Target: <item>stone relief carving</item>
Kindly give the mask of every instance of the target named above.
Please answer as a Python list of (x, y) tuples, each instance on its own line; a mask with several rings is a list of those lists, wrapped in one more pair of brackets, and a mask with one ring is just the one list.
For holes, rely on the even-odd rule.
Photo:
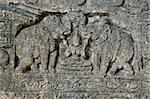
[[(71, 99), (75, 98), (80, 99), (88, 99), (95, 98), (93, 99), (126, 98), (137, 98), (149, 99), (149, 46), (148, 24), (149, 16), (145, 16), (149, 13), (148, 1), (144, 0), (132, 0), (134, 1), (127, 0), (116, 0), (112, 2), (108, 0), (79, 0), (75, 1), (71, 0), (70, 1), (62, 0), (26, 0), (1, 0), (0, 3), (0, 76), (1, 80), (0, 85), (0, 97), (6, 97), (26, 99), (40, 98), (47, 99), (67, 99), (67, 98)], [(30, 95), (22, 92), (31, 92)]]
[[(16, 50), (21, 54), (17, 56), (21, 58), (20, 64), (18, 64), (18, 68), (23, 68), (22, 72), (26, 71), (23, 69), (29, 69), (34, 68), (34, 63), (40, 66), (35, 66), (35, 68), (41, 68), (41, 70), (49, 70), (54, 72), (58, 65), (58, 69), (62, 68), (62, 72), (65, 68), (61, 67), (61, 65), (66, 65), (70, 66), (74, 64), (78, 64), (78, 68), (72, 70), (75, 71), (81, 68), (80, 65), (90, 66), (89, 70), (92, 72), (92, 70), (99, 70), (99, 72), (106, 76), (108, 72), (113, 71), (109, 74), (116, 74), (120, 72), (124, 71), (123, 74), (129, 73), (130, 74), (134, 74), (134, 69), (131, 64), (134, 56), (134, 42), (132, 36), (128, 33), (122, 31), (112, 23), (108, 16), (104, 13), (99, 12), (95, 13), (86, 14), (77, 11), (72, 13), (72, 12), (68, 15), (63, 15), (63, 17), (59, 17), (55, 15), (50, 15), (46, 17), (37, 25), (29, 27), (20, 32), (16, 39), (18, 41), (16, 48), (21, 48)], [(62, 19), (66, 17), (70, 20)], [(69, 24), (66, 28), (65, 24)], [(101, 72), (105, 71), (105, 73)], [(23, 42), (20, 41), (23, 40)], [(50, 60), (53, 59), (53, 61)], [(61, 70), (58, 71), (61, 72)]]

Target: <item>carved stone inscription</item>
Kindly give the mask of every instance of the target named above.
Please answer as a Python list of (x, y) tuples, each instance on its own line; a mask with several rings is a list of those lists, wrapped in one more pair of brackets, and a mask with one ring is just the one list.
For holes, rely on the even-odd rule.
[(149, 1), (143, 0), (68, 0), (0, 0), (0, 99), (149, 99), (150, 89), (150, 80), (149, 76), (150, 56), (149, 50), (150, 46), (149, 21)]

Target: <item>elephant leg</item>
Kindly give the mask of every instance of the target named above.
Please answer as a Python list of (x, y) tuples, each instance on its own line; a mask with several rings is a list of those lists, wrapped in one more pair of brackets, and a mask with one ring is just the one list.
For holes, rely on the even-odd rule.
[(48, 60), (49, 50), (45, 50), (40, 54), (42, 69), (41, 67), (42, 71), (44, 71), (48, 70)]
[(33, 63), (33, 58), (32, 54), (27, 54), (29, 55), (26, 55), (20, 63), (20, 68), (22, 73), (24, 73), (30, 70), (31, 70), (31, 66)]
[(49, 64), (48, 69), (50, 72), (54, 72), (56, 67), (57, 59), (57, 51), (55, 50), (54, 52), (50, 53), (50, 54), (49, 58), (50, 56), (49, 60)]

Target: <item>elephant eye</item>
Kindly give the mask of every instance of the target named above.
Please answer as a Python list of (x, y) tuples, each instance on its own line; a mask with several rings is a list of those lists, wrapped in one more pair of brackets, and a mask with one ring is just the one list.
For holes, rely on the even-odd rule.
[(46, 31), (47, 29), (47, 27), (43, 27), (43, 30)]
[(42, 30), (46, 32), (50, 32), (49, 31), (48, 27), (42, 27)]

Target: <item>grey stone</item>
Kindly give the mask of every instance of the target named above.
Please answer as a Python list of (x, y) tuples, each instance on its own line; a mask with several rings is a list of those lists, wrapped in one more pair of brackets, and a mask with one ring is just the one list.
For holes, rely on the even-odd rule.
[(150, 99), (150, 72), (150, 50), (149, 12), (149, 0), (0, 0), (0, 99)]

